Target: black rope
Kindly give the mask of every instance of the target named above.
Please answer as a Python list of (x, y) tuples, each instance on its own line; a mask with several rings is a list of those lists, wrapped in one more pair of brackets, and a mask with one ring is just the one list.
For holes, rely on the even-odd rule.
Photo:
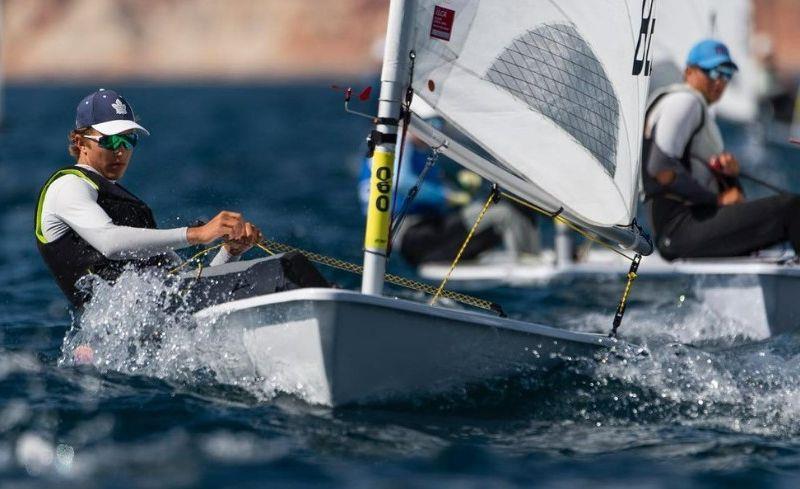
[(506, 318), (508, 317), (506, 313), (504, 311), (501, 305), (496, 303), (492, 302), (490, 306), (492, 311), (498, 314), (498, 316), (502, 318)]
[[(417, 195), (430, 169), (434, 166), (438, 159), (438, 148), (434, 148), (429, 156), (423, 169), (420, 173), (414, 186), (408, 192), (400, 210), (395, 216), (392, 222), (390, 230), (390, 236), (393, 242), (395, 234), (401, 227), (407, 215), (408, 209)], [(399, 185), (399, 177), (398, 179), (398, 187)], [(391, 248), (392, 243), (389, 244)]]
[(787, 195), (792, 193), (787, 190), (777, 186), (766, 181), (745, 173), (740, 172), (738, 176), (743, 179), (748, 180), (756, 184), (766, 188), (775, 192), (780, 195)]
[[(411, 117), (410, 105), (413, 98), (413, 90), (412, 86), (415, 60), (416, 54), (413, 50), (409, 52), (410, 63), (409, 70), (409, 81), (406, 90), (404, 102), (401, 111), (401, 116), (403, 123), (401, 137), (399, 142), (400, 148), (398, 154), (396, 173), (393, 175), (394, 185), (392, 203), (392, 210), (396, 208), (398, 188), (399, 186), (399, 176), (402, 168), (406, 137)], [(388, 240), (386, 256), (388, 260), (392, 252), (393, 234), (393, 226), (390, 226)]]
[(501, 193), (499, 188), (497, 184), (493, 182), (491, 189), (491, 194), (492, 204), (496, 204), (500, 201), (501, 197)]
[(632, 230), (633, 230), (642, 238), (646, 241), (651, 249), (652, 249), (654, 245), (651, 236), (646, 232), (644, 230), (635, 217), (634, 217), (630, 226)]

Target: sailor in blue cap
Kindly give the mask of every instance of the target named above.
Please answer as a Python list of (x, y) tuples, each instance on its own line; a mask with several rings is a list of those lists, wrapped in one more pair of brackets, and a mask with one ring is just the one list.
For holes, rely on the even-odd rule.
[(683, 83), (668, 86), (652, 93), (646, 113), (643, 149), (643, 184), (658, 249), (665, 258), (724, 257), (745, 255), (788, 240), (800, 255), (800, 200), (797, 196), (785, 194), (746, 202), (739, 180), (739, 163), (735, 156), (726, 150), (720, 130), (709, 107), (722, 97), (728, 84), (738, 70), (727, 47), (720, 41), (709, 39), (697, 43), (688, 54)]
[(75, 284), (82, 277), (92, 272), (108, 281), (116, 280), (124, 267), (173, 266), (181, 261), (173, 250), (191, 245), (208, 243), (222, 238), (226, 242), (212, 262), (216, 264), (234, 260), (261, 239), (260, 231), (236, 212), (222, 211), (204, 226), (157, 230), (153, 213), (145, 203), (118, 183), (126, 171), (141, 135), (149, 135), (148, 131), (137, 122), (133, 108), (122, 95), (112, 90), (101, 89), (84, 98), (77, 106), (75, 128), (69, 133), (69, 152), (76, 164), (63, 167), (50, 176), (40, 191), (35, 218), (35, 233), (38, 249), (61, 289), (75, 306), (82, 306), (90, 297)]

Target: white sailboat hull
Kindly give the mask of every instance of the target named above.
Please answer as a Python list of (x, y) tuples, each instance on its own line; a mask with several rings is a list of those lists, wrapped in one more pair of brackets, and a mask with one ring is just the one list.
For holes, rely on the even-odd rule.
[(241, 300), (210, 307), (195, 314), (199, 321), (216, 321), (221, 327), (241, 329), (242, 339), (257, 373), (273, 389), (297, 395), (309, 402), (329, 406), (408, 398), (445, 393), (471, 383), (484, 382), (519, 374), (546, 372), (570, 359), (591, 357), (600, 349), (616, 345), (617, 341), (602, 335), (579, 333), (468, 311), (447, 309), (403, 300), (332, 289), (300, 289)]
[[(641, 280), (649, 280), (686, 278), (696, 281), (695, 291), (704, 305), (722, 319), (730, 320), (745, 326), (748, 338), (757, 340), (800, 329), (800, 267), (793, 264), (777, 263), (774, 258), (745, 258), (678, 260), (669, 263), (656, 255), (645, 258), (637, 273)], [(616, 255), (605, 252), (592, 252), (586, 261), (557, 265), (553, 263), (540, 263), (528, 265), (515, 263), (477, 264), (459, 265), (448, 283), (462, 287), (479, 288), (501, 285), (521, 286), (544, 285), (560, 281), (590, 278), (621, 277), (628, 273), (629, 263)], [(423, 277), (434, 280), (442, 278), (447, 270), (446, 265), (426, 264), (418, 270)]]

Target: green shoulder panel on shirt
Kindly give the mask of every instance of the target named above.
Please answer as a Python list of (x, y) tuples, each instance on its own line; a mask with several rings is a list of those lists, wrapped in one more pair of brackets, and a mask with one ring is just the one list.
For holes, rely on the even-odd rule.
[(45, 195), (50, 185), (59, 178), (66, 175), (75, 175), (90, 184), (95, 190), (99, 189), (98, 185), (78, 169), (64, 169), (53, 174), (48, 180), (40, 192), (37, 205), (35, 229), (36, 238), (43, 244), (49, 243), (43, 234), (42, 225), (42, 211)]

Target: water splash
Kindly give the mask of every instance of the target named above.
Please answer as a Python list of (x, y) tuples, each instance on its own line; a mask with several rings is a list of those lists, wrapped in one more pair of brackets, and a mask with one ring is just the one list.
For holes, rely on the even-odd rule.
[[(255, 393), (259, 382), (242, 342), (242, 332), (212, 322), (204, 323), (195, 320), (177, 282), (167, 281), (158, 273), (126, 270), (113, 285), (96, 278), (90, 278), (93, 295), (80, 316), (75, 319), (64, 340), (59, 365), (72, 366), (87, 360), (101, 372), (118, 372), (131, 375), (143, 375), (182, 384), (197, 385), (216, 383), (243, 387)], [(92, 350), (89, 358), (76, 358), (75, 352), (85, 351), (86, 347)]]
[(717, 349), (702, 349), (688, 345), (656, 341), (648, 344), (648, 356), (616, 355), (606, 354), (600, 357), (589, 394), (592, 400), (593, 416), (646, 424), (667, 422), (732, 432), (784, 437), (796, 436), (800, 429), (800, 337), (787, 335), (767, 341)]
[[(516, 411), (519, 404), (537, 419), (571, 420), (604, 426), (649, 426), (666, 423), (739, 433), (782, 437), (800, 434), (800, 338), (790, 334), (762, 342), (744, 342), (734, 326), (704, 310), (701, 303), (677, 307), (666, 300), (655, 306), (657, 312), (632, 309), (624, 327), (625, 337), (644, 346), (649, 354), (642, 356), (637, 348), (621, 348), (593, 358), (567, 362), (567, 367), (544, 376), (537, 374), (519, 379), (492, 380), (481, 386), (467, 386), (433, 402), (422, 398), (402, 405), (413, 410)], [(178, 285), (164, 282), (161, 276), (128, 271), (112, 286), (101, 282), (93, 284), (95, 295), (64, 340), (60, 365), (74, 365), (73, 351), (81, 345), (88, 345), (93, 351), (92, 365), (100, 371), (146, 376), (196, 386), (219, 384), (241, 387), (259, 399), (272, 399), (277, 392), (291, 392), (303, 399), (305, 386), (294, 386), (275, 377), (259, 378), (243, 343), (243, 332), (222, 321), (197, 322), (187, 304), (182, 303)], [(609, 316), (593, 313), (574, 318), (573, 329), (606, 330)]]
[[(708, 344), (733, 345), (767, 339), (771, 334), (767, 319), (763, 313), (765, 309), (763, 295), (755, 277), (730, 277), (720, 281), (713, 278), (699, 278), (654, 282), (642, 281), (632, 297), (620, 333), (622, 337), (635, 341), (656, 338), (679, 343), (698, 345)], [(562, 315), (567, 321), (560, 321), (569, 329), (592, 332), (609, 332), (613, 312), (610, 308), (616, 304), (615, 287), (598, 299), (594, 299), (579, 310), (571, 310)], [(601, 305), (610, 310), (606, 312), (597, 311)]]

